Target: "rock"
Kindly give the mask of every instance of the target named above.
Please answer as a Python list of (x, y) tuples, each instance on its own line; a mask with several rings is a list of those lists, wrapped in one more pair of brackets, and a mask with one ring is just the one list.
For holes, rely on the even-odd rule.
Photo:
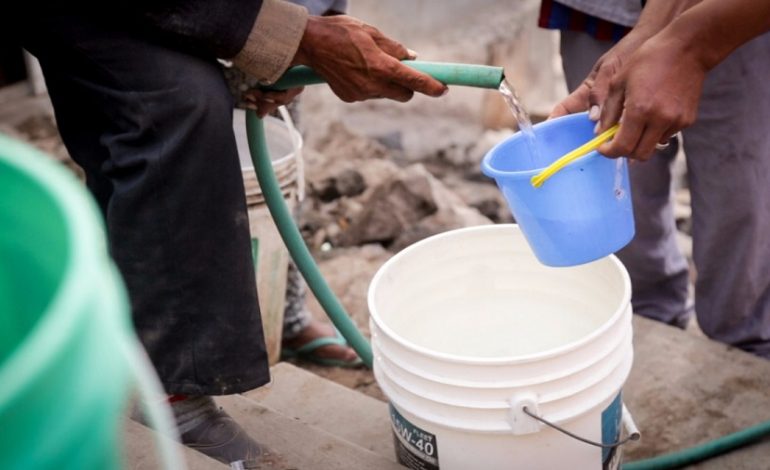
[(506, 128), (507, 129), (493, 130), (486, 130), (469, 150), (466, 157), (465, 164), (479, 170), (480, 172), (480, 166), (483, 159), (486, 154), (490, 150), (496, 145), (515, 133), (511, 129)]
[(325, 202), (332, 201), (342, 197), (354, 197), (363, 193), (369, 188), (377, 186), (389, 178), (398, 171), (397, 165), (390, 160), (391, 153), (387, 148), (373, 140), (353, 133), (338, 121), (329, 126), (329, 134), (319, 141), (317, 150), (308, 148), (303, 151), (308, 189), (312, 194)]
[(455, 205), (450, 207), (443, 208), (434, 214), (421, 220), (400, 234), (394, 241), (390, 247), (390, 250), (396, 252), (410, 245), (430, 236), (451, 230), (465, 227), (492, 224), (491, 220), (483, 215), (473, 208)]
[(382, 135), (376, 136), (376, 140), (383, 145), (389, 149), (394, 150), (401, 152), (404, 150), (403, 143), (403, 136), (401, 131), (392, 131)]
[(366, 188), (366, 183), (362, 175), (357, 170), (349, 168), (344, 168), (338, 173), (327, 177), (317, 182), (310, 182), (311, 190), (318, 195), (320, 200), (326, 202), (334, 200), (344, 196), (350, 197), (358, 195), (364, 192)]
[(427, 236), (447, 230), (471, 225), (488, 224), (491, 220), (472, 208), (428, 172), (423, 165), (415, 164), (404, 169), (374, 189), (362, 203), (364, 209), (357, 216), (350, 219), (349, 229), (344, 231), (337, 244), (344, 246), (350, 246), (376, 242), (386, 245), (394, 244), (397, 249)]
[(457, 181), (453, 178), (447, 181), (447, 184), (466, 204), (480, 212), (484, 216), (497, 223), (509, 223), (513, 221), (513, 218), (502, 194), (495, 184), (490, 181), (484, 182), (479, 182), (464, 180)]
[(338, 243), (344, 246), (351, 246), (374, 242), (389, 243), (407, 228), (426, 216), (436, 212), (437, 206), (432, 189), (435, 180), (422, 165), (413, 165), (399, 172), (372, 190), (362, 203), (366, 209), (351, 219), (349, 229), (343, 233)]
[(316, 150), (327, 157), (328, 161), (343, 161), (352, 162), (356, 160), (376, 158), (383, 158), (389, 155), (389, 149), (384, 145), (372, 139), (354, 133), (341, 122), (337, 121), (330, 124), (327, 134), (316, 143), (315, 148)]

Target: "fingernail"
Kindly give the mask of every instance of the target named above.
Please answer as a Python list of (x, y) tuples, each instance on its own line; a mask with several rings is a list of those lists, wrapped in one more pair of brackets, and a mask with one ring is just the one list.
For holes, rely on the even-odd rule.
[(597, 121), (599, 118), (601, 113), (598, 105), (592, 105), (589, 111), (589, 119), (593, 121)]
[(408, 58), (412, 60), (416, 59), (418, 55), (415, 51), (411, 49), (407, 49)]
[(446, 87), (439, 97), (441, 97), (446, 96), (449, 92), (449, 87)]
[(599, 133), (600, 125), (601, 127), (601, 122), (597, 121), (595, 126), (594, 129), (594, 133), (597, 134)]

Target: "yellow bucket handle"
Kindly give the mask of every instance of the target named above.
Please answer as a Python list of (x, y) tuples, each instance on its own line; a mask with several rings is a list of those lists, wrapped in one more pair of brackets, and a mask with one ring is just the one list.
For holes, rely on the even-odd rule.
[(531, 183), (533, 187), (537, 188), (541, 187), (543, 183), (567, 165), (577, 159), (594, 150), (611, 138), (617, 133), (619, 126), (620, 125), (616, 124), (590, 141), (556, 160), (541, 172), (531, 178)]

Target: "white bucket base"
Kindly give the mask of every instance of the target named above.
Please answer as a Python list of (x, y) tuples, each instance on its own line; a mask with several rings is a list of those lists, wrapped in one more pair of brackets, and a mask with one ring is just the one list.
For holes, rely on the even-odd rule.
[[(390, 409), (396, 455), (398, 462), (410, 469), (439, 470), (494, 469), (556, 470), (561, 469), (601, 469), (618, 470), (622, 455), (622, 447), (606, 450), (583, 443), (555, 430), (546, 428), (537, 433), (519, 436), (508, 434), (483, 434), (442, 427), (405, 411), (399, 411), (391, 402)], [(622, 407), (618, 398), (602, 408), (573, 420), (568, 427), (570, 431), (597, 442), (611, 443), (619, 437), (620, 425), (619, 411)]]
[[(374, 277), (369, 292), (375, 379), (391, 402), (391, 415), (398, 460), (408, 468), (453, 470), (482, 469), (618, 469), (621, 448), (604, 449), (581, 442), (543, 424), (522, 412), (523, 407), (572, 433), (595, 442), (611, 444), (620, 440), (622, 408), (620, 392), (633, 362), (629, 277), (614, 256), (573, 268), (550, 268), (538, 263), (516, 225), (496, 225), (455, 230), (423, 240), (390, 259)], [(542, 311), (549, 314), (536, 318), (534, 329), (522, 319)], [(584, 320), (591, 328), (572, 328)], [(427, 318), (431, 327), (419, 323)]]

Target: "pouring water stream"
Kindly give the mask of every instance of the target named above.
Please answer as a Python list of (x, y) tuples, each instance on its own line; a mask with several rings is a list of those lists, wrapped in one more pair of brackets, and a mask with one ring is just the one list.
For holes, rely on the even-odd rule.
[(532, 169), (539, 168), (544, 166), (540, 153), (530, 117), (527, 111), (524, 107), (513, 86), (504, 78), (499, 87), (499, 90), (508, 106), (520, 130), (524, 136), (528, 151), (529, 162)]

